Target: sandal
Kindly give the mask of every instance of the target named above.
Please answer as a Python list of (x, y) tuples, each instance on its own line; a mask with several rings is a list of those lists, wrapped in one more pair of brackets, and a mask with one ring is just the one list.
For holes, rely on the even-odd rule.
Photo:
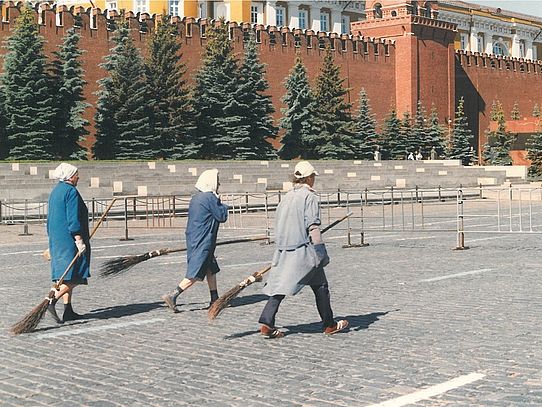
[(285, 336), (285, 333), (276, 328), (272, 328), (266, 325), (262, 325), (260, 329), (260, 331), (261, 335), (265, 337), (266, 339), (270, 339), (281, 338)]
[(345, 329), (349, 326), (349, 324), (347, 320), (341, 320), (331, 327), (329, 327), (325, 328), (324, 333), (327, 335), (331, 335), (344, 330)]

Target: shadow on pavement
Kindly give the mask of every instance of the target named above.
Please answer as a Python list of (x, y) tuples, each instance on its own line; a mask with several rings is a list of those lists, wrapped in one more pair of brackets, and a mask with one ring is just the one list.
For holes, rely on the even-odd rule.
[(88, 313), (84, 315), (84, 319), (101, 319), (118, 318), (128, 316), (151, 311), (155, 309), (165, 307), (164, 302), (160, 301), (149, 303), (142, 303), (122, 305), (103, 308), (92, 310)]
[[(386, 315), (390, 312), (399, 311), (399, 309), (382, 312), (374, 312), (369, 314), (359, 315), (336, 316), (334, 320), (346, 319), (349, 323), (349, 327), (343, 332), (358, 331), (369, 328), (369, 326), (378, 321), (382, 316)], [(287, 326), (288, 332), (286, 332), (286, 336), (300, 333), (322, 333), (322, 325), (321, 321), (316, 323), (302, 324)]]
[(238, 297), (232, 300), (230, 306), (230, 307), (234, 307), (254, 304), (262, 301), (266, 301), (269, 297), (267, 295), (261, 294), (253, 294), (246, 296), (242, 297)]
[[(342, 317), (336, 317), (336, 320), (343, 319), (347, 319), (349, 323), (349, 327), (343, 332), (358, 331), (369, 328), (369, 326), (378, 321), (381, 317), (386, 315), (391, 312), (401, 311), (398, 309), (382, 312), (374, 312), (369, 314), (359, 315), (349, 315)], [(304, 333), (315, 333), (322, 334), (322, 322), (315, 322), (311, 323), (285, 326), (286, 329), (285, 336)], [(255, 334), (259, 334), (259, 330), (252, 330), (229, 335), (223, 338), (227, 340), (241, 338)], [(266, 298), (268, 297), (264, 296), (262, 297)]]
[(54, 325), (42, 328), (38, 328), (33, 330), (32, 333), (36, 333), (38, 332), (42, 333), (48, 331), (63, 328), (61, 327), (73, 326), (82, 325), (91, 322), (87, 320), (81, 319), (82, 320), (73, 321), (69, 321), (65, 323), (56, 324)]

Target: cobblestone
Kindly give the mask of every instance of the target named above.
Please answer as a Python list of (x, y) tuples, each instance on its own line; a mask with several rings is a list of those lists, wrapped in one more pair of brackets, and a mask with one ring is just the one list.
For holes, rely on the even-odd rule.
[[(93, 274), (88, 286), (76, 289), (73, 309), (86, 315), (86, 319), (57, 326), (46, 316), (34, 333), (13, 337), (7, 330), (46, 295), (49, 288), (49, 265), (39, 256), (47, 243), (43, 231), (31, 229), (32, 236), (18, 236), (10, 227), (0, 226), (0, 289), (4, 306), (0, 319), (0, 355), (3, 367), (0, 373), (0, 404), (8, 406), (221, 406), (366, 406), (410, 394), (473, 372), (484, 374), (484, 378), (410, 405), (419, 406), (542, 406), (542, 334), (539, 328), (542, 303), (539, 268), (539, 236), (534, 234), (492, 235), (495, 239), (472, 242), (470, 250), (454, 251), (456, 235), (444, 233), (367, 233), (368, 248), (342, 248), (345, 239), (328, 239), (328, 248), (332, 261), (327, 269), (335, 317), (349, 319), (350, 330), (330, 337), (323, 336), (310, 289), (283, 301), (276, 321), (288, 334), (280, 340), (265, 340), (259, 336), (257, 319), (265, 302), (258, 283), (247, 288), (215, 321), (208, 323), (206, 309), (210, 297), (205, 283), (196, 285), (180, 297), (180, 312), (175, 314), (164, 307), (159, 297), (177, 284), (185, 268), (184, 253), (150, 260), (114, 279), (101, 279), (98, 274), (99, 265), (111, 258), (179, 244), (179, 232), (168, 230), (132, 234), (133, 241), (120, 243), (118, 230), (100, 229), (93, 241)], [(273, 247), (254, 242), (218, 247), (219, 288), (222, 293), (271, 260)], [(328, 237), (338, 237), (339, 232), (330, 231)]]

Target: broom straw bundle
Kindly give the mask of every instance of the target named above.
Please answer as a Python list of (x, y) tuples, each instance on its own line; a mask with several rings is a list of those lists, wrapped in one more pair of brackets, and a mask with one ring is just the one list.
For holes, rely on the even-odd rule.
[[(225, 293), (217, 300), (216, 300), (208, 310), (208, 319), (213, 320), (219, 315), (221, 311), (225, 309), (233, 299), (237, 297), (242, 290), (256, 282), (262, 281), (263, 275), (271, 269), (271, 264), (259, 271), (255, 272)], [(336, 220), (322, 230), (322, 233), (324, 233), (346, 219), (352, 215), (352, 212), (349, 212), (341, 218)]]
[[(119, 275), (126, 272), (136, 265), (152, 258), (173, 253), (187, 251), (186, 247), (175, 249), (163, 248), (139, 255), (126, 256), (122, 257), (118, 257), (108, 261), (103, 264), (100, 270), (100, 277), (111, 277)], [(228, 240), (217, 242), (216, 246), (224, 245), (263, 240), (267, 240), (268, 236), (259, 236), (257, 237), (251, 237)]]
[[(36, 306), (22, 319), (11, 327), (10, 331), (13, 335), (17, 335), (30, 332), (34, 330), (42, 319), (47, 309), (48, 305), (52, 302), (55, 297), (55, 293), (63, 283), (65, 277), (80, 256), (78, 251), (61, 277), (53, 286), (44, 300)], [(110, 203), (100, 218), (95, 225), (89, 237), (89, 240), (94, 235), (98, 228), (102, 223), (110, 209), (118, 198), (114, 198)]]

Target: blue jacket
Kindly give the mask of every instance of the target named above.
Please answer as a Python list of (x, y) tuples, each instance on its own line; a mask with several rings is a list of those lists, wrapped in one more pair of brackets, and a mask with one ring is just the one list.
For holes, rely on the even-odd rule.
[(53, 281), (59, 280), (66, 269), (77, 253), (74, 239), (74, 235), (81, 235), (87, 249), (66, 275), (63, 281), (77, 283), (84, 282), (89, 277), (90, 259), (91, 250), (89, 238), (88, 210), (81, 196), (74, 185), (64, 182), (59, 182), (51, 192), (48, 203), (47, 230), (49, 241), (49, 248), (51, 256), (51, 273)]
[(194, 278), (203, 279), (208, 269), (213, 273), (217, 273), (219, 269), (214, 256), (219, 225), (227, 220), (228, 212), (228, 206), (221, 203), (218, 197), (212, 192), (198, 192), (192, 198), (189, 205), (187, 226), (186, 231), (187, 253), (187, 267), (186, 278)]

